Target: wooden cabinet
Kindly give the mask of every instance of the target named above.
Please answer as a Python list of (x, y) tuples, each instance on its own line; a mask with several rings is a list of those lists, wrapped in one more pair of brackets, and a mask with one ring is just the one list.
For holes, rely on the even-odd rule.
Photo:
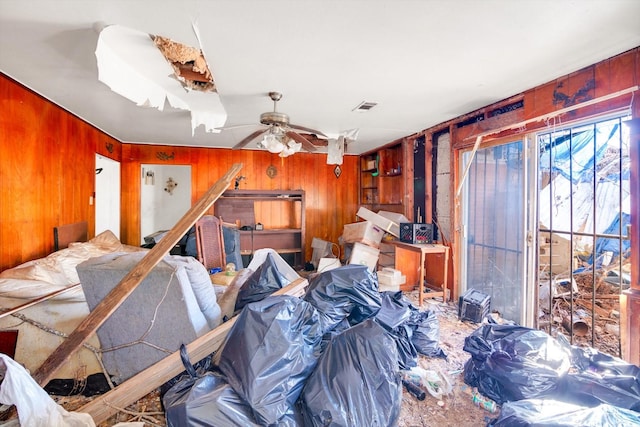
[[(305, 221), (305, 194), (303, 190), (280, 191), (276, 190), (230, 190), (223, 193), (214, 205), (214, 214), (224, 222), (237, 224), (240, 228), (240, 247), (241, 253), (245, 259), (249, 258), (256, 249), (271, 248), (275, 250), (290, 264), (294, 267), (302, 267), (304, 263)], [(256, 229), (256, 224), (260, 224), (262, 229)]]
[(403, 143), (398, 143), (372, 152), (363, 154), (360, 158), (360, 205), (374, 211), (383, 210), (404, 213), (403, 203), (405, 192), (405, 181), (403, 151)]

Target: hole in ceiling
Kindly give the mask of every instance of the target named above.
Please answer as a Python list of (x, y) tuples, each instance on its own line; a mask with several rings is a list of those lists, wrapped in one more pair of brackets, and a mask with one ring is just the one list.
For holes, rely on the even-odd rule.
[(377, 103), (375, 102), (370, 102), (364, 101), (359, 104), (359, 105), (355, 107), (352, 111), (357, 111), (361, 112), (368, 111), (377, 105)]
[(173, 68), (176, 76), (186, 88), (207, 92), (217, 92), (214, 80), (203, 54), (201, 50), (197, 48), (191, 47), (164, 37), (151, 35), (152, 40)]

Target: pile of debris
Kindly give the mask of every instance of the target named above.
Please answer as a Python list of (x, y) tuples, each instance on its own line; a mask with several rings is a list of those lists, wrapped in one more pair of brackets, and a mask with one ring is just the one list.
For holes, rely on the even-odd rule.
[(609, 354), (620, 357), (620, 286), (607, 281), (607, 274), (598, 272), (595, 277), (591, 271), (587, 271), (573, 274), (573, 281), (569, 278), (562, 280), (554, 280), (552, 292), (551, 311), (549, 311), (549, 282), (541, 283), (540, 290), (540, 301), (539, 324), (540, 328), (555, 336), (559, 333), (569, 336), (572, 343), (577, 345), (590, 346)]

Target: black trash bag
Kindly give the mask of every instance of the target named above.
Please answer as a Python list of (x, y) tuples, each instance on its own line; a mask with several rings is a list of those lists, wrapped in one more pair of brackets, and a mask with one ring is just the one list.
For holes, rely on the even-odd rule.
[(320, 351), (320, 355), (325, 350), (327, 346), (333, 338), (351, 327), (351, 326), (345, 317), (341, 322), (337, 324), (334, 328), (329, 331), (325, 332), (322, 339)]
[(210, 371), (205, 371), (201, 368), (191, 364), (186, 350), (186, 346), (182, 345), (180, 351), (182, 362), (186, 370), (180, 377), (173, 381), (171, 387), (162, 395), (162, 402), (168, 427), (191, 425), (222, 425), (232, 427), (257, 426), (250, 408), (227, 383), (221, 374)]
[(264, 261), (249, 277), (241, 287), (238, 293), (235, 305), (235, 311), (241, 310), (246, 304), (262, 300), (273, 293), (288, 284), (289, 282), (279, 271), (271, 253), (268, 253)]
[(477, 389), (484, 395), (500, 404), (509, 401), (552, 396), (557, 390), (561, 377), (567, 373), (570, 367), (570, 357), (565, 347), (545, 332), (520, 326), (487, 324), (480, 327), (465, 339), (464, 350), (470, 353), (471, 357), (464, 366), (464, 382)]
[(417, 366), (417, 361), (418, 353), (412, 341), (413, 329), (406, 324), (412, 314), (410, 307), (410, 302), (403, 296), (401, 292), (381, 292), (381, 307), (373, 319), (382, 326), (390, 335), (394, 340), (396, 344), (398, 353), (398, 361), (400, 369), (408, 369)]
[[(409, 299), (400, 292), (381, 292), (382, 306), (380, 310), (375, 316), (376, 320), (388, 330), (393, 331), (401, 325), (405, 330), (394, 333), (394, 339), (408, 339), (410, 342), (398, 342), (401, 359), (401, 366), (412, 367), (417, 365), (417, 352), (430, 357), (439, 357), (446, 358), (446, 354), (439, 346), (439, 323), (434, 311), (421, 311), (411, 303)], [(409, 356), (415, 359), (415, 363), (410, 363)]]
[(439, 345), (439, 322), (435, 312), (429, 310), (421, 311), (414, 307), (412, 314), (407, 323), (413, 330), (412, 338), (412, 342), (418, 352), (426, 356), (431, 357), (447, 358), (446, 354)]
[(214, 362), (225, 375), (228, 382), (239, 395), (251, 406), (255, 419), (259, 424), (268, 425), (275, 423), (289, 413), (300, 395), (305, 382), (317, 364), (322, 336), (322, 331), (318, 314), (312, 305), (297, 297), (282, 295), (268, 297), (261, 301), (247, 304), (237, 317), (226, 338), (221, 349), (215, 355)]
[(59, 396), (69, 396), (81, 394), (82, 395), (88, 397), (105, 393), (111, 390), (111, 388), (104, 374), (102, 372), (91, 374), (82, 381), (74, 378), (64, 379), (51, 379), (43, 389), (49, 394)]
[(499, 417), (489, 422), (488, 426), (501, 427), (571, 427), (631, 426), (640, 425), (640, 415), (632, 411), (605, 404), (590, 408), (550, 399), (527, 399), (514, 402), (508, 402), (503, 405)]
[(572, 346), (572, 365), (578, 371), (570, 373), (563, 378), (562, 385), (559, 390), (558, 399), (584, 406), (596, 406), (603, 402), (618, 407), (640, 412), (640, 368), (621, 359), (602, 353), (595, 349)]
[(381, 299), (378, 289), (377, 278), (363, 265), (350, 264), (321, 273), (312, 278), (306, 292), (304, 299), (313, 305), (318, 310), (324, 332), (330, 331), (346, 317), (351, 325), (355, 325), (373, 316), (379, 311), (381, 304)]
[(398, 356), (395, 344), (386, 331), (375, 321), (369, 319), (334, 337), (320, 359), (316, 368), (307, 381), (301, 399), (302, 411), (305, 418), (305, 426), (330, 426), (334, 427), (369, 426), (395, 426), (399, 420), (402, 396), (402, 385), (397, 363)]
[(407, 322), (412, 317), (411, 302), (400, 292), (392, 292), (387, 291), (383, 292), (380, 292), (381, 300), (381, 307), (375, 316), (376, 321), (377, 321), (386, 328), (391, 330)]
[(225, 382), (224, 377), (219, 374), (210, 371), (198, 377), (185, 377), (174, 385), (163, 397), (163, 405), (165, 409), (165, 416), (168, 427), (176, 426), (197, 425), (240, 427), (249, 426), (260, 426), (255, 421), (250, 406), (240, 398), (236, 392)]
[(391, 331), (389, 331), (390, 336), (394, 339), (398, 352), (398, 364), (400, 369), (407, 370), (418, 365), (418, 352), (412, 341), (413, 329), (405, 324), (399, 326)]

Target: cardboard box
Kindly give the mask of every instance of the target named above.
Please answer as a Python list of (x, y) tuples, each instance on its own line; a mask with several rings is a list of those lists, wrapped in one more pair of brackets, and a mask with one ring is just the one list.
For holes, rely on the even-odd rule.
[(353, 247), (349, 259), (348, 264), (353, 264), (366, 265), (371, 272), (375, 271), (378, 260), (379, 250), (370, 246), (366, 245), (362, 243), (357, 242), (353, 244)]
[[(383, 215), (374, 212), (363, 207), (360, 207), (356, 214), (358, 217), (373, 223), (379, 228), (397, 237), (400, 235), (399, 224), (396, 220), (401, 219), (408, 221), (404, 215), (382, 211)], [(384, 215), (387, 215), (393, 219), (390, 219)]]
[(335, 258), (325, 257), (320, 259), (317, 268), (317, 272), (323, 272), (331, 270), (337, 268), (341, 267), (342, 264), (340, 262), (338, 258)]
[(354, 243), (359, 242), (373, 247), (378, 248), (385, 233), (385, 231), (376, 226), (371, 221), (363, 221), (344, 225), (342, 239), (346, 243)]
[(396, 292), (401, 290), (400, 285), (406, 284), (406, 276), (402, 275), (400, 271), (392, 268), (384, 268), (378, 271), (377, 274), (379, 285), (379, 292), (388, 291), (392, 291)]

